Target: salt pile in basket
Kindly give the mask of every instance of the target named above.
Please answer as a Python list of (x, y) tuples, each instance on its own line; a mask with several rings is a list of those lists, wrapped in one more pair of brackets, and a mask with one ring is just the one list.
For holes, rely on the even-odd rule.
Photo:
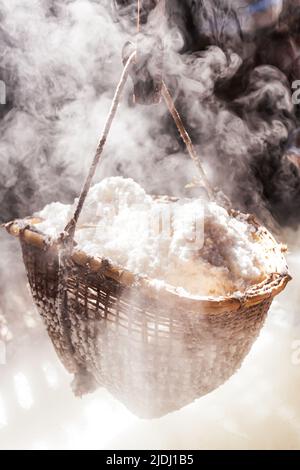
[[(255, 235), (255, 228), (247, 222), (246, 217), (242, 215), (236, 218), (231, 217), (226, 210), (213, 202), (205, 203), (201, 200), (192, 200), (184, 199), (170, 204), (155, 200), (149, 195), (133, 180), (120, 177), (109, 177), (92, 187), (87, 197), (78, 225), (75, 237), (78, 249), (84, 251), (87, 255), (109, 259), (113, 264), (129, 270), (134, 273), (149, 276), (157, 288), (162, 288), (167, 284), (174, 286), (183, 294), (202, 296), (220, 296), (242, 292), (248, 287), (263, 280), (269, 274), (277, 271), (282, 267), (274, 266), (274, 260), (277, 256), (272, 257)], [(58, 237), (73, 214), (76, 202), (72, 205), (65, 205), (58, 202), (49, 204), (36, 215), (44, 220), (36, 227), (42, 232), (52, 238)]]

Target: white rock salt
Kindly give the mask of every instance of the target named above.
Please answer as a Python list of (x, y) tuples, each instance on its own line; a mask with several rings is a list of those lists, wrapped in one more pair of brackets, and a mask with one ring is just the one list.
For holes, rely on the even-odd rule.
[[(133, 180), (120, 177), (112, 177), (105, 179), (91, 188), (86, 200), (78, 225), (75, 238), (79, 249), (91, 256), (108, 258), (113, 264), (126, 268), (135, 273), (149, 276), (160, 289), (166, 283), (177, 287), (181, 292), (194, 295), (212, 295), (217, 296), (243, 290), (252, 284), (261, 281), (269, 273), (274, 272), (278, 269), (263, 246), (255, 240), (252, 226), (242, 217), (232, 218), (225, 209), (212, 202), (206, 204), (201, 200), (182, 200), (170, 204), (155, 200), (149, 195)], [(76, 206), (76, 200), (73, 206), (61, 204), (57, 202), (50, 204), (36, 215), (45, 220), (36, 227), (45, 234), (53, 238), (59, 235), (72, 215)]]

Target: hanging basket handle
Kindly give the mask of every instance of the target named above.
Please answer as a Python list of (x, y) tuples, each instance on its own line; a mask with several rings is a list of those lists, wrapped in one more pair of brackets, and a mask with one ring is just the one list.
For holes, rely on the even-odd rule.
[[(73, 216), (66, 226), (64, 232), (61, 234), (60, 239), (64, 245), (72, 249), (74, 242), (74, 237), (77, 223), (90, 188), (105, 145), (114, 119), (129, 75), (138, 53), (135, 49), (131, 54), (126, 61), (125, 65), (115, 92), (110, 110), (93, 160), (82, 190), (79, 197), (76, 209)], [(176, 108), (170, 93), (164, 81), (163, 80), (161, 91), (169, 111), (172, 116), (180, 134), (187, 148), (189, 154), (195, 164), (200, 175), (201, 181), (210, 199), (213, 199), (213, 191), (208, 181), (198, 156), (188, 133), (185, 128), (180, 116)], [(138, 5), (139, 18), (140, 12), (140, 0), (139, 0)], [(139, 22), (138, 27), (139, 30)]]
[[(61, 238), (62, 241), (67, 242), (73, 245), (73, 243), (76, 227), (82, 209), (90, 188), (106, 142), (115, 116), (117, 111), (120, 100), (129, 74), (130, 68), (136, 56), (136, 52), (133, 52), (128, 59), (126, 63), (116, 90), (108, 116), (104, 128), (103, 132), (87, 177), (80, 195), (76, 209), (72, 218), (66, 226)], [(214, 199), (214, 194), (202, 166), (199, 158), (188, 133), (185, 128), (180, 116), (176, 108), (170, 93), (164, 81), (161, 91), (169, 111), (187, 148), (188, 152), (196, 167), (200, 175), (201, 181), (210, 199)]]
[(125, 65), (119, 82), (115, 92), (111, 106), (103, 131), (102, 135), (100, 140), (92, 163), (87, 177), (80, 195), (76, 209), (72, 218), (66, 226), (61, 238), (65, 240), (73, 241), (78, 220), (88, 193), (105, 145), (111, 127), (118, 108), (119, 103), (129, 74), (130, 68), (135, 58), (136, 54), (135, 50), (129, 57)]
[(195, 164), (200, 175), (201, 181), (207, 192), (209, 199), (214, 199), (213, 189), (211, 187), (194, 146), (190, 137), (186, 129), (185, 128), (179, 113), (177, 109), (170, 93), (164, 81), (163, 80), (162, 89), (162, 94), (163, 96), (169, 111), (186, 146), (189, 154), (194, 163)]

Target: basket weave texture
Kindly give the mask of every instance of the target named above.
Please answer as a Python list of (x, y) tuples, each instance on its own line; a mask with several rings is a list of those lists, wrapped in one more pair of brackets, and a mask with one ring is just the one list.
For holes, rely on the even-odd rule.
[[(109, 266), (105, 260), (97, 262), (87, 257), (69, 256), (62, 289), (59, 268), (59, 249), (54, 245), (46, 245), (43, 236), (31, 230), (17, 231), (16, 226), (10, 231), (19, 232), (24, 260), (33, 297), (58, 355), (67, 370), (75, 376), (74, 384), (75, 392), (80, 395), (103, 385), (138, 416), (150, 418), (158, 417), (182, 407), (224, 383), (240, 366), (261, 329), (274, 296), (282, 290), (290, 278), (287, 273), (277, 273), (259, 286), (255, 286), (241, 298), (227, 297), (220, 300), (185, 298), (172, 292), (155, 292), (138, 280), (122, 280), (123, 272), (116, 276), (116, 269)], [(266, 230), (263, 236), (272, 237)]]

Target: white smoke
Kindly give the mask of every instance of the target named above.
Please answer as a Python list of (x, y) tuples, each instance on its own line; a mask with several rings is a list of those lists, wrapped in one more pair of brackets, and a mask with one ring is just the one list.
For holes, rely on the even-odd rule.
[[(109, 1), (94, 2), (83, 0), (53, 2), (38, 0), (32, 2), (0, 0), (1, 34), (0, 62), (8, 92), (8, 103), (5, 109), (6, 114), (0, 123), (2, 137), (0, 145), (1, 164), (0, 177), (0, 196), (2, 200), (2, 219), (27, 215), (52, 199), (69, 199), (79, 192), (81, 184), (92, 158), (122, 67), (121, 52), (128, 35), (122, 31), (119, 23), (113, 21)], [(148, 181), (149, 186), (159, 187), (152, 180), (157, 179), (160, 172), (153, 172), (155, 159), (164, 157), (164, 148), (170, 139), (158, 130), (161, 115), (166, 109), (161, 107), (149, 109), (132, 108), (127, 104), (132, 94), (131, 81), (112, 131), (104, 157), (103, 173), (121, 172)], [(169, 173), (164, 179), (169, 180)]]
[[(0, 79), (6, 83), (6, 106), (0, 105), (0, 193), (2, 221), (31, 214), (53, 200), (70, 201), (78, 194), (96, 146), (122, 66), (121, 49), (128, 36), (121, 23), (114, 22), (109, 0), (0, 0)], [(289, 131), (294, 127), (294, 110), (286, 77), (275, 66), (264, 66), (252, 71), (245, 68), (237, 87), (234, 77), (253, 52), (253, 44), (240, 40), (236, 19), (229, 15), (227, 25), (233, 19), (233, 28), (227, 37), (218, 36), (219, 44), (211, 43), (208, 51), (191, 54), (194, 30), (187, 29), (186, 15), (193, 2), (196, 27), (203, 25), (197, 2), (173, 1), (172, 27), (166, 36), (166, 69), (167, 79), (202, 158), (210, 178), (230, 194), (235, 203), (268, 214), (270, 208), (265, 199), (264, 184), (248, 166), (253, 163), (273, 181), (268, 190), (279, 198), (288, 187), (281, 213), (289, 206), (295, 215), (299, 214), (297, 176), (290, 168), (283, 169), (277, 164)], [(241, 371), (220, 389), (180, 412), (151, 423), (138, 422), (132, 431), (112, 442), (112, 447), (227, 448), (299, 448), (299, 366), (292, 363), (293, 346), (300, 337), (298, 320), (299, 308), (299, 233), (290, 236), (295, 243), (290, 259), (295, 280), (271, 310), (267, 325)], [(180, 194), (184, 186), (194, 175), (193, 166), (183, 154), (183, 147), (163, 105), (141, 108), (131, 106), (132, 85), (130, 81), (110, 136), (98, 177), (121, 173), (135, 178), (148, 190)], [(16, 242), (1, 233), (0, 298), (0, 327), (3, 338), (13, 339), (8, 350), (8, 362), (24, 341), (30, 344), (33, 332), (28, 332), (28, 325), (38, 321), (25, 286), (25, 275), (20, 253), (16, 251)], [(81, 402), (68, 406), (65, 400), (66, 413), (81, 422)], [(93, 422), (93, 432), (80, 432), (80, 441), (86, 448), (99, 427), (99, 423)], [(230, 41), (230, 50), (224, 50), (222, 41)], [(271, 119), (266, 119), (264, 108), (271, 110)], [(241, 89), (243, 75), (247, 77), (246, 87)], [(206, 26), (205, 34), (210, 37), (211, 29)], [(41, 419), (45, 437), (48, 431)], [(227, 97), (228, 90), (233, 91), (233, 96)], [(275, 166), (273, 176), (268, 173)], [(45, 414), (48, 404), (43, 403)]]

